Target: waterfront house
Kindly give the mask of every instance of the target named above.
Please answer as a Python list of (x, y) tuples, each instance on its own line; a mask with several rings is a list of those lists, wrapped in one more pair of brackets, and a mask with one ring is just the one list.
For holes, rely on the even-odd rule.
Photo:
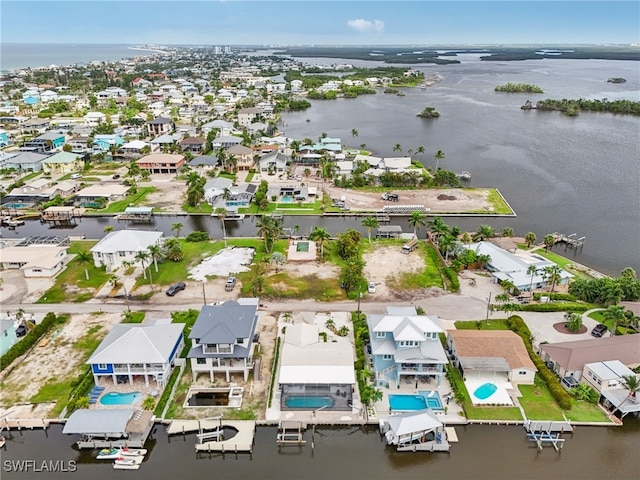
[(465, 380), (477, 377), (506, 380), (512, 384), (519, 384), (532, 385), (537, 369), (533, 363), (520, 336), (509, 330), (447, 330), (447, 348), (452, 357), (452, 364), (460, 370)]
[(172, 174), (177, 174), (179, 170), (185, 163), (185, 156), (178, 154), (169, 154), (156, 153), (147, 155), (137, 160), (136, 163), (141, 170), (147, 170), (151, 173)]
[(44, 174), (53, 176), (60, 175), (64, 175), (81, 171), (84, 167), (84, 161), (82, 156), (77, 154), (66, 152), (60, 152), (42, 161), (42, 169)]
[(302, 322), (287, 326), (282, 347), (278, 381), (280, 393), (280, 410), (313, 410), (319, 407), (312, 402), (305, 408), (298, 404), (306, 399), (323, 398), (327, 400), (323, 410), (334, 410), (352, 411), (356, 380), (354, 368), (354, 354), (352, 344), (347, 338), (338, 337), (336, 341), (322, 341), (317, 326)]
[(95, 135), (93, 143), (94, 147), (104, 152), (109, 151), (110, 148), (114, 146), (117, 148), (124, 144), (124, 140), (120, 136), (113, 134), (105, 134), (103, 135)]
[(265, 155), (260, 158), (257, 162), (259, 167), (259, 171), (265, 173), (280, 173), (285, 172), (287, 165), (287, 158), (282, 154), (277, 152), (273, 152)]
[(50, 126), (50, 120), (47, 118), (30, 118), (24, 121), (21, 125), (21, 131), (23, 134), (28, 133), (36, 133), (41, 134), (45, 133)]
[(420, 451), (449, 451), (450, 447), (444, 426), (438, 419), (431, 409), (424, 409), (422, 410), (412, 411), (390, 416), (381, 420), (379, 426), (380, 432), (384, 437), (388, 445), (394, 445), (398, 451), (409, 451), (413, 452)]
[(201, 153), (206, 143), (206, 139), (201, 137), (188, 137), (181, 141), (180, 145), (182, 152)]
[(15, 329), (15, 320), (12, 318), (4, 318), (0, 320), (0, 357), (4, 355), (18, 340)]
[[(486, 267), (492, 274), (496, 282), (500, 283), (505, 280), (511, 281), (519, 291), (526, 291), (544, 288), (549, 285), (545, 272), (545, 268), (557, 265), (537, 254), (518, 250), (514, 253), (505, 250), (489, 242), (482, 242), (464, 245), (464, 247), (475, 252), (480, 255), (488, 255), (490, 259)], [(560, 281), (556, 285), (568, 284), (573, 275), (561, 269), (560, 274)], [(531, 265), (537, 269), (533, 276), (527, 272)]]
[(224, 135), (216, 137), (212, 142), (213, 149), (218, 148), (222, 148), (227, 149), (236, 145), (240, 145), (242, 142), (242, 138), (236, 136), (230, 135)]
[(634, 376), (635, 374), (631, 369), (618, 360), (610, 360), (585, 364), (581, 376), (580, 383), (585, 383), (601, 393), (606, 390), (621, 388), (622, 384), (622, 378), (626, 376)]
[(448, 363), (446, 354), (439, 340), (439, 334), (444, 332), (439, 325), (439, 319), (435, 316), (418, 315), (414, 307), (395, 307), (387, 306), (387, 314), (368, 314), (367, 319), (370, 335), (372, 361), (376, 380), (376, 385), (388, 388), (399, 388), (403, 379), (417, 382), (419, 378), (423, 381), (428, 382), (435, 380), (438, 387), (445, 372), (445, 367)]
[(95, 246), (90, 249), (93, 255), (95, 266), (99, 268), (104, 265), (109, 273), (117, 269), (126, 261), (132, 264), (136, 263), (135, 255), (139, 252), (146, 252), (151, 245), (160, 245), (163, 236), (162, 232), (136, 230), (120, 230), (110, 232), (98, 242)]
[(177, 143), (180, 139), (179, 135), (168, 134), (164, 134), (155, 138), (150, 141), (150, 149), (151, 153), (158, 153), (166, 151), (170, 151)]
[(142, 155), (142, 150), (149, 146), (147, 143), (141, 140), (134, 140), (123, 144), (121, 148), (124, 156), (128, 157), (132, 157)]
[(237, 116), (237, 120), (239, 124), (243, 127), (248, 127), (252, 123), (258, 119), (262, 114), (262, 109), (254, 107), (250, 107), (248, 108), (244, 108), (238, 111)]
[(189, 163), (189, 167), (196, 167), (202, 170), (213, 170), (217, 165), (219, 161), (218, 157), (214, 155), (201, 155), (199, 156), (195, 156)]
[(39, 245), (30, 245), (26, 246), (11, 246), (0, 249), (0, 263), (3, 269), (21, 269), (25, 278), (51, 278), (58, 274), (65, 266), (69, 260), (68, 251), (68, 245), (64, 246), (56, 245), (47, 246)]
[(147, 122), (147, 128), (149, 136), (153, 136), (153, 137), (171, 133), (175, 130), (175, 124), (172, 119), (164, 117), (157, 117)]
[(3, 168), (10, 169), (14, 169), (20, 171), (30, 171), (37, 172), (42, 170), (42, 162), (50, 156), (33, 152), (21, 152), (16, 155), (6, 159)]
[(82, 206), (94, 206), (91, 204), (99, 203), (101, 204), (115, 201), (123, 199), (126, 195), (129, 188), (128, 186), (120, 184), (111, 184), (92, 184), (78, 191), (75, 196), (76, 198)]
[(253, 358), (255, 345), (253, 341), (258, 321), (258, 298), (242, 298), (235, 301), (228, 301), (219, 305), (207, 305), (203, 306), (189, 336), (192, 342), (191, 348), (188, 354), (191, 364), (194, 382), (199, 373), (205, 373), (209, 375), (210, 382), (214, 382), (216, 375), (223, 376), (227, 382), (232, 382), (232, 374), (239, 374), (246, 382), (253, 367)]
[(158, 387), (163, 388), (171, 375), (175, 362), (184, 346), (183, 332), (184, 324), (180, 323), (169, 323), (150, 325), (128, 324), (115, 324), (91, 356), (86, 362), (90, 367), (96, 384), (100, 383), (101, 378), (111, 379), (114, 384), (121, 383), (132, 383), (138, 376), (143, 379), (146, 387), (149, 387), (150, 381), (155, 381)]
[(633, 368), (640, 366), (640, 335), (620, 335), (622, 336), (607, 337), (564, 342), (540, 344), (540, 356), (550, 369), (560, 377), (564, 385), (570, 386), (581, 380), (583, 371), (586, 364), (611, 360), (617, 360), (628, 367)]

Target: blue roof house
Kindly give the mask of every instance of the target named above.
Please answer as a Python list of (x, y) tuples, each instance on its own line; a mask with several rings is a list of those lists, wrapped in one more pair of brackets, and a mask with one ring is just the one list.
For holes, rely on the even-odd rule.
[(114, 145), (118, 147), (125, 143), (121, 137), (117, 135), (103, 134), (105, 135), (95, 135), (93, 143), (94, 147), (104, 152), (107, 151)]
[(133, 384), (136, 378), (142, 378), (147, 388), (151, 381), (155, 381), (158, 387), (164, 388), (171, 374), (176, 360), (179, 356), (184, 344), (183, 332), (184, 324), (169, 323), (160, 325), (116, 324), (102, 341), (86, 363), (90, 365), (96, 385), (102, 377), (111, 378), (114, 384), (125, 382)]
[(387, 388), (399, 388), (403, 377), (409, 382), (419, 381), (428, 382), (434, 379), (439, 387), (442, 378), (445, 374), (445, 367), (448, 363), (447, 357), (439, 338), (439, 334), (443, 332), (437, 317), (433, 316), (418, 315), (414, 307), (397, 307), (387, 306), (387, 314), (370, 314), (367, 318), (370, 336), (372, 361), (375, 372), (376, 386), (381, 386)]

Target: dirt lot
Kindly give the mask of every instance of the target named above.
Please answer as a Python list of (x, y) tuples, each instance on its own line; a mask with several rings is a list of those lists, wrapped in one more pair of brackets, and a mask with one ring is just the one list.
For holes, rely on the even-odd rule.
[[(4, 380), (0, 395), (0, 417), (8, 415), (20, 418), (37, 418), (46, 413), (36, 405), (21, 409), (20, 415), (16, 415), (16, 407), (11, 405), (26, 404), (49, 380), (60, 381), (66, 377), (71, 378), (76, 376), (83, 367), (82, 363), (87, 353), (73, 346), (93, 328), (96, 337), (102, 337), (108, 333), (112, 326), (122, 321), (121, 315), (117, 313), (102, 313), (97, 315), (89, 314), (82, 314), (74, 315), (63, 325), (44, 338), (45, 344), (41, 341), (8, 375)], [(48, 410), (52, 405), (48, 404), (44, 406)]]
[(184, 181), (173, 180), (174, 176), (170, 175), (153, 175), (153, 181), (146, 183), (141, 183), (140, 186), (152, 186), (157, 188), (157, 191), (149, 194), (145, 197), (145, 204), (157, 208), (161, 208), (170, 211), (181, 211), (185, 198), (184, 196), (186, 189)]

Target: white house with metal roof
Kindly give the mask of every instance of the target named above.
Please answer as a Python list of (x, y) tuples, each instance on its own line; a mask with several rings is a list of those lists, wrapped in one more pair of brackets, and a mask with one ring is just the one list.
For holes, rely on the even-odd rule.
[(439, 386), (449, 360), (439, 340), (439, 334), (444, 332), (436, 316), (417, 315), (415, 307), (397, 307), (387, 306), (387, 314), (369, 314), (367, 319), (370, 335), (372, 360), (376, 378), (376, 386), (382, 386), (387, 388), (400, 386), (402, 376), (416, 381), (419, 377), (426, 381), (434, 379)]
[(242, 298), (235, 301), (228, 301), (220, 305), (207, 305), (203, 306), (189, 336), (192, 342), (192, 347), (188, 354), (191, 364), (194, 381), (199, 373), (209, 373), (210, 381), (214, 382), (216, 374), (221, 374), (225, 376), (227, 383), (231, 381), (231, 374), (241, 374), (246, 382), (253, 367), (254, 339), (258, 318), (258, 298)]
[[(469, 250), (473, 250), (480, 255), (488, 255), (490, 259), (487, 268), (499, 282), (506, 280), (512, 281), (519, 291), (528, 291), (534, 289), (543, 288), (549, 284), (544, 269), (557, 265), (538, 254), (521, 251), (512, 253), (497, 246), (492, 243), (483, 241), (464, 246)], [(573, 275), (561, 269), (560, 274), (560, 281), (556, 285), (567, 284)], [(530, 266), (536, 267), (536, 271), (533, 275), (527, 272)]]
[(109, 272), (117, 269), (122, 266), (123, 262), (136, 263), (135, 255), (139, 252), (146, 252), (151, 245), (160, 245), (163, 236), (163, 232), (132, 230), (121, 230), (111, 232), (104, 237), (90, 250), (93, 254), (95, 266), (99, 268), (104, 265)]
[(178, 357), (184, 345), (183, 333), (184, 323), (170, 323), (160, 325), (118, 324), (114, 326), (91, 356), (86, 362), (91, 368), (95, 383), (99, 384), (101, 378), (110, 378), (114, 384), (126, 382), (132, 383), (136, 377), (142, 377), (147, 388), (151, 380), (155, 381), (159, 387), (164, 387), (171, 374), (175, 361)]

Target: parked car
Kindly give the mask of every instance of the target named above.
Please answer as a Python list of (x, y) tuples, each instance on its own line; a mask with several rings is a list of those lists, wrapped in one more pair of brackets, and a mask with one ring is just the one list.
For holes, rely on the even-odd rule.
[(70, 179), (78, 179), (82, 178), (82, 175), (78, 173), (75, 173), (70, 176)]
[(234, 289), (236, 282), (236, 278), (234, 277), (228, 277), (225, 284), (225, 291), (231, 291)]
[(599, 324), (595, 326), (591, 332), (591, 335), (595, 337), (602, 337), (607, 330), (608, 330), (606, 326), (602, 324)]
[(35, 322), (29, 321), (24, 321), (16, 328), (15, 333), (18, 338), (25, 336), (35, 325)]
[(118, 179), (120, 178), (120, 174), (114, 174), (112, 177), (112, 179)]
[(185, 289), (186, 288), (186, 284), (184, 282), (180, 282), (173, 285), (172, 285), (167, 289), (166, 294), (168, 296), (173, 296), (180, 291)]
[(368, 293), (371, 294), (375, 293), (376, 291), (376, 286), (374, 282), (369, 282), (368, 285)]

